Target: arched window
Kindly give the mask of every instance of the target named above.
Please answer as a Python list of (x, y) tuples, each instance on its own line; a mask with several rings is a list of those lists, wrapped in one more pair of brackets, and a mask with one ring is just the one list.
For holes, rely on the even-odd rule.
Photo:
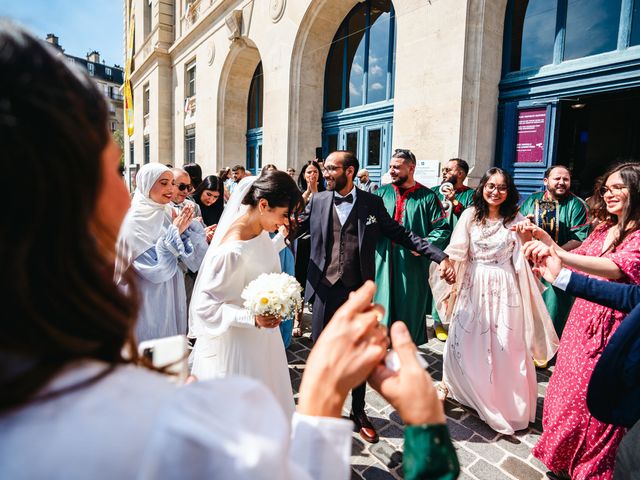
[(376, 182), (387, 167), (390, 152), (392, 131), (395, 52), (395, 12), (391, 0), (366, 0), (356, 5), (344, 19), (337, 31), (328, 56), (325, 73), (325, 87), (323, 127), (323, 156), (337, 149), (346, 149), (354, 152), (360, 160), (361, 165), (369, 170), (371, 178)]
[(263, 74), (262, 65), (260, 61), (253, 75), (249, 91), (249, 95), (247, 107), (247, 131), (246, 135), (247, 143), (247, 151), (246, 168), (255, 174), (261, 168), (262, 150), (263, 103)]
[(325, 77), (326, 84), (325, 111), (330, 112), (387, 100), (393, 98), (393, 74), (395, 59), (395, 14), (392, 3), (387, 0), (367, 0), (353, 8), (341, 24), (334, 38), (328, 59)]
[(622, 12), (622, 0), (511, 0), (508, 12), (507, 24), (511, 31), (510, 40), (505, 52), (509, 53), (506, 73), (528, 69), (612, 51), (620, 47), (625, 48), (638, 42), (640, 34), (636, 33), (640, 28), (632, 28), (630, 39), (620, 33), (619, 26), (627, 21), (628, 12)]

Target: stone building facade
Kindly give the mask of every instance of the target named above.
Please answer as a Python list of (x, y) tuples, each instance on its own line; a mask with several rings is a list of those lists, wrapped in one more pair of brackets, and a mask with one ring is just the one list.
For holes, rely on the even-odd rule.
[(100, 58), (100, 53), (94, 50), (87, 54), (85, 58), (70, 55), (65, 53), (59, 42), (59, 38), (53, 34), (47, 34), (46, 41), (61, 52), (69, 62), (88, 72), (88, 74), (92, 77), (106, 97), (109, 110), (109, 116), (108, 125), (109, 129), (112, 133), (117, 131), (122, 132), (124, 127), (123, 116), (124, 118), (123, 100), (123, 96), (121, 92), (124, 76), (124, 71), (119, 65), (106, 65)]
[[(558, 107), (594, 91), (575, 89), (575, 96), (564, 87), (537, 91), (535, 85), (558, 77), (558, 70), (573, 78), (591, 66), (591, 60), (567, 61), (561, 56), (516, 72), (504, 67), (506, 55), (525, 55), (525, 46), (539, 41), (529, 36), (541, 0), (186, 0), (124, 0), (132, 3), (135, 34), (132, 81), (134, 104), (134, 132), (126, 149), (126, 163), (141, 164), (150, 161), (178, 165), (195, 160), (208, 175), (225, 165), (245, 164), (253, 171), (268, 163), (299, 168), (307, 161), (339, 147), (355, 150), (375, 181), (385, 172), (394, 148), (410, 148), (419, 160), (443, 161), (456, 156), (467, 160), (471, 166), (470, 183), (477, 181), (488, 167), (498, 164), (515, 173), (523, 189), (533, 189), (547, 166), (571, 160), (557, 157), (561, 126)], [(612, 53), (585, 51), (584, 56), (611, 68), (626, 59), (627, 89), (637, 87), (640, 52), (634, 44), (636, 9), (633, 0), (613, 0), (619, 4), (615, 35), (620, 38)], [(543, 106), (539, 157), (523, 162), (518, 156), (522, 142), (517, 132), (522, 119), (518, 111)], [(550, 45), (554, 52), (572, 29), (573, 14), (566, 0), (543, 0), (554, 12)], [(588, 0), (587, 13), (596, 16), (598, 8), (612, 8), (605, 0)], [(524, 81), (516, 99), (509, 87)], [(630, 145), (631, 155), (639, 148)], [(628, 32), (623, 24), (628, 16)]]

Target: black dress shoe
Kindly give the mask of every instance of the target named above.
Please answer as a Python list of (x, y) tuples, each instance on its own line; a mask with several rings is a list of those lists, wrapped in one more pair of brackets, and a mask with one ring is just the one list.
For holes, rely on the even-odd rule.
[(377, 443), (379, 440), (378, 434), (368, 418), (364, 411), (355, 413), (351, 412), (350, 415), (350, 419), (355, 423), (355, 427), (362, 439), (370, 443)]

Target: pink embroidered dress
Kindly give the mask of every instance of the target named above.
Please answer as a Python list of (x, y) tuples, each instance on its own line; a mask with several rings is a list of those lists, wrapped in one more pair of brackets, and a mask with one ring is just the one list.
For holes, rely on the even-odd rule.
[[(552, 471), (567, 471), (573, 480), (590, 479), (612, 479), (613, 474), (616, 451), (626, 429), (600, 422), (589, 413), (586, 403), (587, 387), (594, 368), (604, 348), (624, 317), (624, 313), (581, 299), (576, 299), (564, 330), (557, 356), (555, 371), (550, 380), (544, 404), (543, 421), (543, 433), (532, 453)], [(578, 254), (611, 259), (625, 274), (620, 282), (640, 284), (640, 231), (633, 232), (618, 246), (615, 252), (602, 254), (603, 246), (610, 226), (605, 224), (596, 228), (580, 247), (571, 252)]]

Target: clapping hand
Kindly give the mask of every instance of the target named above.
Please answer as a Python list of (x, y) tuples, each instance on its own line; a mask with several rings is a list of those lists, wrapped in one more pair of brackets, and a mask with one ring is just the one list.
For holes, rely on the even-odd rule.
[(188, 227), (191, 223), (194, 213), (194, 204), (188, 202), (182, 209), (180, 213), (175, 216), (173, 220), (173, 224), (177, 227), (180, 234), (184, 233), (184, 232)]

